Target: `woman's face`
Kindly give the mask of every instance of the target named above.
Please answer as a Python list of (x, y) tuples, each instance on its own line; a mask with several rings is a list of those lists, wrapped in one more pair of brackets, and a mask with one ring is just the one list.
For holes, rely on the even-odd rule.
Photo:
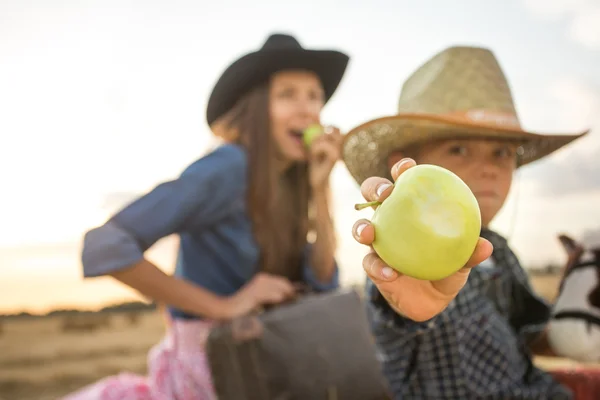
[(285, 71), (272, 75), (269, 93), (269, 109), (271, 128), (271, 132), (280, 152), (287, 161), (304, 161), (308, 157), (302, 139), (302, 131), (310, 125), (316, 123), (320, 123), (320, 113), (324, 105), (324, 92), (320, 81), (316, 74), (306, 71)]

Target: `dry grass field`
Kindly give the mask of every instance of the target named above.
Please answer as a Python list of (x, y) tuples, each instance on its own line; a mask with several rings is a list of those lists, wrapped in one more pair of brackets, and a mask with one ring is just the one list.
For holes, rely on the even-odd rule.
[(141, 373), (146, 372), (146, 356), (150, 347), (159, 341), (164, 332), (164, 321), (157, 311), (137, 311), (129, 313), (103, 313), (68, 316), (55, 316), (40, 318), (28, 318), (4, 321), (0, 335), (0, 400), (53, 400), (97, 379), (125, 370)]
[[(156, 311), (131, 311), (133, 312), (62, 315), (38, 318), (6, 319), (0, 322), (0, 400), (54, 400), (82, 386), (105, 376), (125, 370), (141, 373), (146, 372), (146, 356), (150, 347), (159, 341), (164, 332), (164, 322), (161, 315)], [(552, 301), (559, 278), (551, 276), (534, 276), (533, 282), (537, 291)], [(542, 366), (552, 367), (572, 363), (565, 360), (547, 359), (538, 359)]]

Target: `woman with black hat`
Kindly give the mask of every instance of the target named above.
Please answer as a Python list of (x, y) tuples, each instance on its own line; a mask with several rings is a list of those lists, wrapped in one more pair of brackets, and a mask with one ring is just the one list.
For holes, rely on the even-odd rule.
[[(71, 395), (68, 399), (206, 399), (214, 397), (210, 376), (202, 344), (213, 321), (231, 319), (266, 304), (277, 304), (295, 295), (295, 283), (302, 283), (317, 291), (330, 290), (338, 286), (338, 270), (334, 257), (335, 239), (328, 201), (328, 177), (340, 154), (342, 137), (337, 129), (324, 129), (329, 134), (319, 135), (308, 149), (301, 138), (303, 130), (313, 124), (320, 124), (320, 111), (334, 93), (347, 67), (348, 56), (337, 51), (305, 50), (292, 36), (276, 34), (269, 37), (261, 49), (243, 56), (227, 68), (215, 85), (207, 106), (207, 121), (212, 131), (224, 141), (222, 145), (189, 166), (178, 179), (161, 184), (117, 213), (105, 224), (85, 234), (82, 262), (85, 277), (109, 275), (160, 303), (167, 304), (170, 318), (167, 336), (150, 353), (148, 378), (125, 374), (111, 377)], [(169, 277), (144, 257), (144, 252), (160, 239), (171, 234), (179, 234), (180, 243), (175, 274)], [(307, 241), (310, 232), (316, 238), (312, 244)]]

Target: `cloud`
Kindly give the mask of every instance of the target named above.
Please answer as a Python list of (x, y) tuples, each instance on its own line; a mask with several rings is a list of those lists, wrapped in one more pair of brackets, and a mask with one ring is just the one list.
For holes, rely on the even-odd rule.
[(528, 168), (523, 177), (536, 187), (539, 194), (543, 195), (560, 196), (579, 194), (595, 191), (600, 191), (600, 143), (600, 89), (579, 80), (567, 78), (557, 81), (548, 88), (549, 99), (556, 102), (556, 108), (546, 109), (545, 113), (551, 116), (553, 123), (561, 132), (577, 132), (586, 129), (591, 129), (587, 136), (577, 140), (547, 159)]
[(600, 248), (600, 229), (588, 229), (583, 232), (581, 241), (585, 248), (595, 249)]
[(561, 102), (560, 119), (566, 129), (581, 129), (592, 126), (600, 127), (600, 88), (592, 83), (570, 78), (564, 78), (557, 81), (549, 87), (549, 95)]
[(141, 195), (141, 193), (135, 192), (111, 192), (105, 196), (102, 204), (102, 208), (110, 213), (114, 212), (135, 200)]
[(536, 186), (540, 195), (557, 197), (584, 194), (590, 192), (600, 192), (600, 173), (598, 175), (600, 155), (600, 147), (598, 147), (592, 152), (587, 152), (575, 150), (570, 151), (567, 159), (552, 159), (547, 161), (539, 170), (527, 175), (527, 179), (533, 182)]
[(591, 49), (600, 49), (600, 16), (600, 3), (596, 0), (523, 0), (526, 8), (535, 15), (541, 18), (552, 20), (562, 19), (566, 21), (568, 27), (567, 34), (573, 40), (578, 42)]
[(554, 18), (562, 16), (565, 14), (573, 13), (577, 13), (584, 9), (591, 7), (594, 7), (594, 0), (524, 0), (525, 6), (532, 12), (538, 15), (548, 18)]

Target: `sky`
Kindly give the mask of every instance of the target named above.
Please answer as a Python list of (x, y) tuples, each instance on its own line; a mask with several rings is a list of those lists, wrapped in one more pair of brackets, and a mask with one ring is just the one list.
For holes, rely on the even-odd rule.
[[(0, 200), (0, 313), (21, 310), (43, 312), (56, 307), (96, 308), (115, 301), (138, 299), (137, 294), (105, 277), (82, 281), (80, 259), (82, 233), (104, 221), (115, 210), (162, 181), (175, 177), (189, 164), (204, 154), (214, 142), (204, 120), (207, 99), (218, 76), (235, 58), (260, 47), (270, 32), (293, 33), (305, 48), (336, 48), (351, 55), (350, 65), (337, 93), (324, 110), (323, 121), (346, 131), (371, 118), (394, 114), (402, 82), (414, 69), (443, 48), (456, 44), (484, 46), (494, 51), (509, 80), (523, 126), (536, 132), (569, 133), (591, 128), (593, 132), (550, 157), (518, 171), (509, 198), (492, 227), (505, 234), (525, 266), (532, 268), (565, 261), (555, 235), (564, 231), (576, 237), (600, 229), (600, 176), (598, 172), (600, 151), (600, 0), (411, 1), (306, 0), (302, 2), (265, 1), (249, 3), (229, 0), (213, 2), (174, 0), (112, 0), (94, 1), (0, 0), (0, 175), (3, 195)], [(364, 249), (351, 238), (350, 228), (357, 218), (370, 216), (370, 211), (355, 212), (352, 206), (363, 198), (341, 162), (332, 174), (339, 259), (344, 283), (363, 281), (361, 262)], [(176, 239), (170, 236), (151, 249), (148, 256), (168, 272), (173, 270)]]

